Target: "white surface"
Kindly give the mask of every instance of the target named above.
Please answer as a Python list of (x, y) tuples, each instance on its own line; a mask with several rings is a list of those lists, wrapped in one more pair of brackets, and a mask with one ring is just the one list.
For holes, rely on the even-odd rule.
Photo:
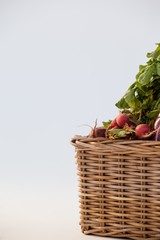
[[(19, 239), (28, 240), (28, 239), (32, 240), (36, 239), (41, 240), (45, 239), (49, 240), (58, 239), (68, 239), (72, 240), (77, 239), (85, 240), (89, 239), (98, 240), (100, 237), (86, 235), (82, 234), (79, 224), (78, 208), (78, 204), (77, 194), (73, 194), (74, 190), (69, 192), (65, 190), (61, 191), (54, 192), (53, 186), (35, 186), (23, 185), (23, 186), (19, 184), (19, 186), (10, 188), (7, 185), (3, 190), (1, 186), (1, 195), (2, 195), (0, 207), (0, 225), (1, 227), (0, 232), (2, 240), (15, 240)], [(111, 239), (110, 237), (105, 239)]]
[(0, 7), (0, 197), (0, 240), (12, 240), (71, 239), (97, 239), (101, 238), (82, 235), (79, 224), (78, 193), (74, 150), (70, 143), (70, 139), (76, 134), (86, 135), (90, 129), (82, 124), (88, 124), (92, 127), (97, 117), (99, 123), (114, 118), (118, 111), (114, 105), (134, 80), (140, 64), (146, 64), (146, 53), (155, 49), (155, 43), (159, 42), (160, 2), (156, 0), (75, 0), (30, 0), (26, 1), (16, 0), (0, 0)]

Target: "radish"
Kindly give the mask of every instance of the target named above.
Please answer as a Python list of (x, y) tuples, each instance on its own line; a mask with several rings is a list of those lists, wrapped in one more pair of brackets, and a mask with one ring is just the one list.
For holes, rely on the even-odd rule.
[(91, 127), (92, 130), (91, 131), (88, 136), (89, 137), (95, 138), (100, 137), (106, 137), (106, 128), (104, 127), (97, 127), (97, 121), (96, 119), (95, 124), (93, 128)]
[(119, 128), (119, 127), (116, 121), (116, 117), (115, 119), (113, 119), (109, 126), (108, 125), (107, 129), (118, 128)]
[(144, 139), (148, 138), (150, 131), (150, 126), (147, 124), (140, 124), (136, 126), (135, 131), (135, 135), (136, 135), (138, 139)]
[(106, 137), (106, 128), (102, 127), (98, 127), (94, 129), (94, 136), (97, 137)]
[(118, 126), (123, 128), (125, 125), (130, 123), (130, 120), (127, 115), (120, 113), (116, 118), (116, 122)]
[(157, 130), (155, 134), (154, 139), (156, 141), (160, 141), (160, 113), (157, 117), (157, 118), (154, 124), (154, 129)]
[(93, 128), (89, 134), (88, 138), (89, 137), (95, 138), (100, 137), (106, 137), (106, 128), (102, 127), (97, 127)]

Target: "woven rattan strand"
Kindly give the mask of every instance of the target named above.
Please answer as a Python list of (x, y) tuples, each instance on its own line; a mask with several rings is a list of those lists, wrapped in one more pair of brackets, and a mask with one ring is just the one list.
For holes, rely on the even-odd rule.
[(71, 144), (75, 147), (76, 154), (77, 172), (79, 184), (80, 218), (81, 231), (85, 234), (91, 234), (99, 236), (118, 237), (133, 239), (138, 240), (145, 239), (156, 240), (156, 239), (160, 240), (160, 142), (140, 140), (108, 140), (104, 138), (91, 138), (76, 136), (71, 140)]

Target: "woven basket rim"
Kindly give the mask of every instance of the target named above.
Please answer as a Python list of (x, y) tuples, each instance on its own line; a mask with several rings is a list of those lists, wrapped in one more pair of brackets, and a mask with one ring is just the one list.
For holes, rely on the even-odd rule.
[(160, 141), (148, 140), (142, 140), (138, 139), (134, 140), (118, 139), (108, 139), (104, 137), (100, 137), (94, 138), (86, 136), (79, 135), (75, 135), (71, 140), (71, 144), (74, 145), (79, 142), (83, 142), (88, 143), (88, 144), (92, 142), (93, 144), (93, 142), (102, 143), (109, 143), (118, 144), (116, 143), (121, 144), (119, 143), (123, 144), (127, 144), (127, 145), (131, 143), (138, 143), (136, 144), (144, 143), (144, 144), (146, 143), (154, 146), (156, 145), (160, 146)]

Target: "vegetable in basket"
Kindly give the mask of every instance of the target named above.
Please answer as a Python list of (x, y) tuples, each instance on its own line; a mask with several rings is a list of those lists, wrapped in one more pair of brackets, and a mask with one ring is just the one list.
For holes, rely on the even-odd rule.
[(160, 43), (158, 43), (156, 48), (155, 51), (147, 54), (147, 58), (149, 58), (148, 62), (144, 65), (140, 65), (139, 68), (139, 72), (137, 73), (135, 82), (130, 86), (122, 98), (115, 104), (122, 112), (127, 110), (130, 112), (129, 117), (134, 121), (136, 121), (136, 124), (143, 124), (141, 123), (149, 124), (150, 128), (153, 129), (154, 123), (160, 111)]
[(156, 141), (160, 141), (160, 113), (157, 117), (157, 118), (154, 124), (154, 129), (157, 130), (154, 136), (154, 140)]
[(160, 125), (160, 119), (156, 120), (158, 116), (160, 112), (160, 43), (158, 43), (156, 49), (152, 53), (147, 53), (147, 58), (150, 58), (145, 65), (139, 65), (139, 72), (137, 73), (135, 82), (130, 86), (124, 95), (115, 105), (119, 108), (121, 112), (128, 112), (128, 116), (136, 125), (143, 124), (147, 125), (142, 125), (142, 129), (146, 127), (146, 133), (149, 133), (150, 130), (154, 133), (147, 136), (155, 135), (155, 138), (152, 140), (160, 140), (160, 133), (159, 129)]
[(88, 136), (93, 138), (100, 137), (104, 137), (110, 139), (117, 139), (121, 138), (126, 139), (142, 139), (147, 140), (145, 139), (160, 141), (160, 43), (158, 43), (156, 49), (152, 53), (147, 53), (147, 58), (149, 59), (145, 65), (139, 65), (139, 71), (136, 76), (135, 82), (133, 82), (124, 95), (115, 105), (119, 109), (119, 113), (114, 119), (107, 122), (103, 122), (103, 126), (97, 128), (97, 121), (93, 129)]

